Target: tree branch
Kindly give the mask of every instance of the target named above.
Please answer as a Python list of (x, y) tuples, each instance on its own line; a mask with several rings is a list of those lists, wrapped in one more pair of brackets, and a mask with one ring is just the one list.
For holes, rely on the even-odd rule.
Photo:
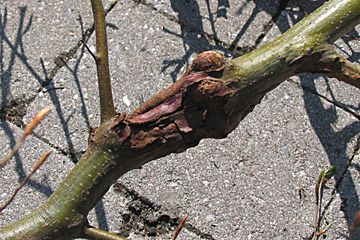
[[(306, 73), (318, 73), (326, 75), (329, 77), (333, 77), (339, 80), (358, 88), (360, 88), (360, 66), (349, 61), (343, 57), (336, 51), (332, 45), (329, 44), (315, 54), (312, 55), (312, 58), (307, 59), (303, 71)], [(303, 61), (303, 59), (299, 58), (295, 61)]]
[(0, 235), (3, 239), (20, 238), (37, 238), (69, 239), (82, 236), (88, 224), (86, 218), (89, 211), (101, 198), (112, 184), (123, 174), (148, 162), (171, 153), (178, 153), (195, 146), (204, 138), (222, 138), (236, 128), (238, 124), (260, 101), (265, 94), (293, 75), (306, 72), (320, 72), (324, 73), (324, 69), (330, 69), (331, 74), (357, 86), (358, 68), (346, 61), (342, 62), (342, 58), (333, 57), (337, 54), (329, 44), (360, 21), (360, 0), (331, 0), (273, 42), (248, 54), (233, 60), (229, 60), (219, 53), (212, 51), (205, 52), (199, 55), (181, 79), (173, 85), (150, 99), (142, 106), (129, 115), (124, 114), (112, 121), (105, 117), (90, 144), (85, 154), (61, 185), (41, 207), (30, 215), (9, 226), (0, 229)]
[(110, 74), (109, 70), (108, 53), (107, 36), (106, 32), (105, 13), (101, 0), (91, 0), (94, 18), (95, 25), (96, 39), (96, 55), (95, 53), (98, 78), (99, 95), (100, 103), (101, 123), (111, 120), (115, 117), (115, 112), (113, 100), (112, 95)]
[(81, 236), (89, 239), (93, 239), (110, 240), (127, 240), (124, 238), (119, 236), (97, 228), (90, 227), (86, 227), (85, 230), (84, 236)]

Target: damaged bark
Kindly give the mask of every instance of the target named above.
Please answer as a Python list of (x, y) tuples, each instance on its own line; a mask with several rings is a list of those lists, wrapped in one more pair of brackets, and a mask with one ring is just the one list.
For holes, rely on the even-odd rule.
[[(169, 88), (157, 94), (128, 116), (124, 114), (115, 121), (110, 130), (119, 137), (118, 150), (121, 154), (121, 165), (134, 164), (133, 157), (138, 160), (137, 168), (149, 161), (173, 153), (179, 153), (197, 145), (202, 138), (225, 138), (254, 107), (264, 97), (265, 92), (253, 93), (254, 97), (248, 98), (239, 105), (238, 96), (245, 95), (241, 91), (231, 88), (233, 81), (222, 79), (224, 72), (234, 70), (233, 64), (220, 53), (213, 51), (209, 51), (200, 54), (182, 78)], [(232, 104), (237, 103), (236, 109)], [(243, 87), (244, 92), (249, 90)]]
[[(227, 103), (232, 96), (234, 91), (230, 89), (227, 82), (221, 79), (224, 70), (231, 68), (232, 63), (219, 53), (213, 51), (209, 51), (201, 54), (195, 59), (192, 65), (182, 78), (169, 88), (161, 92), (147, 101), (145, 104), (128, 116), (123, 116), (114, 123), (111, 130), (115, 132), (121, 139), (119, 151), (129, 156), (138, 156), (149, 155), (152, 160), (169, 154), (182, 152), (190, 147), (196, 146), (202, 138), (223, 138), (235, 128), (241, 118), (238, 113), (234, 114), (227, 110)], [(248, 113), (251, 105), (247, 103), (245, 109)], [(149, 160), (142, 157), (144, 159), (141, 165)], [(234, 121), (234, 117), (239, 120)]]

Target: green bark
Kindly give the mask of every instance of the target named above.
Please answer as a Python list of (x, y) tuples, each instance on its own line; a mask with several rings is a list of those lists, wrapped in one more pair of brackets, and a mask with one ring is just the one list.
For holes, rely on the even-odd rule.
[(112, 95), (111, 82), (109, 69), (108, 52), (107, 36), (106, 32), (105, 13), (101, 0), (91, 0), (94, 18), (95, 25), (96, 39), (96, 50), (95, 59), (97, 68), (98, 82), (99, 95), (100, 103), (100, 110), (101, 114), (100, 119), (101, 123), (109, 120), (115, 116), (115, 112)]

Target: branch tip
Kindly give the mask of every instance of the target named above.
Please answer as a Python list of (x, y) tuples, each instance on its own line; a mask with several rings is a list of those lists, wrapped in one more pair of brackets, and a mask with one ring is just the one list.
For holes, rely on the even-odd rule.
[(15, 145), (9, 153), (0, 163), (0, 168), (1, 168), (6, 165), (6, 164), (11, 158), (18, 150), (22, 144), (25, 140), (28, 135), (32, 133), (32, 132), (37, 126), (40, 122), (54, 107), (55, 106), (50, 106), (41, 110), (25, 128), (24, 132), (23, 134)]
[(0, 213), (11, 203), (17, 194), (26, 183), (29, 179), (38, 169), (45, 161), (49, 156), (51, 154), (52, 150), (50, 150), (42, 156), (33, 169), (25, 178), (19, 186), (20, 187), (17, 187), (10, 199), (1, 207), (0, 208)]

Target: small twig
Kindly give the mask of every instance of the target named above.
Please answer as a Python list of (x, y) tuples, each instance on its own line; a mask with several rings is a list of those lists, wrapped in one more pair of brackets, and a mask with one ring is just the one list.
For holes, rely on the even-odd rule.
[(322, 196), (322, 186), (324, 178), (324, 175), (322, 175), (320, 182), (321, 183), (317, 183), (315, 188), (316, 200), (316, 211), (314, 225), (314, 231), (313, 238), (311, 239), (315, 240), (317, 235), (318, 224), (319, 214), (320, 216), (320, 211), (321, 205), (320, 207)]
[(94, 239), (111, 240), (126, 240), (126, 238), (121, 237), (115, 234), (110, 233), (106, 231), (97, 228), (91, 227), (86, 227), (84, 232), (84, 236), (82, 237), (86, 237), (90, 239)]
[(318, 236), (324, 233), (330, 228), (332, 224), (329, 224), (323, 231), (317, 232), (318, 228), (318, 223), (320, 214), (322, 198), (323, 191), (324, 181), (328, 181), (330, 180), (325, 177), (329, 176), (331, 177), (334, 173), (336, 169), (336, 167), (332, 166), (326, 171), (324, 169), (320, 174), (319, 178), (316, 184), (315, 190), (316, 200), (316, 211), (314, 227), (314, 231), (313, 238), (311, 239), (315, 240), (317, 236)]
[(42, 156), (33, 169), (25, 178), (19, 186), (20, 187), (17, 187), (10, 199), (1, 207), (0, 208), (0, 212), (2, 212), (13, 200), (17, 194), (26, 183), (28, 180), (37, 170), (45, 161), (51, 153), (53, 151), (51, 150), (50, 150)]
[(343, 36), (350, 38), (354, 40), (360, 40), (360, 38), (354, 37), (350, 35), (346, 34)]
[(94, 17), (96, 38), (96, 61), (98, 81), (98, 85), (100, 105), (100, 122), (101, 124), (110, 120), (115, 117), (114, 105), (112, 95), (111, 83), (109, 67), (108, 54), (108, 49), (106, 29), (105, 16), (105, 11), (102, 4), (101, 0), (91, 0), (92, 9)]
[(94, 53), (93, 55), (93, 53), (87, 45), (84, 40), (80, 39), (82, 40), (80, 40), (85, 47), (88, 51), (95, 61), (95, 62), (99, 60), (98, 59)]
[(22, 136), (21, 137), (10, 152), (0, 163), (0, 168), (4, 166), (17, 151), (20, 147), (24, 141), (27, 136), (32, 133), (33, 129), (35, 129), (35, 128), (45, 116), (47, 113), (53, 109), (53, 105), (49, 107), (45, 108), (40, 111), (26, 127)]
[(188, 216), (188, 215), (187, 213), (180, 223), (175, 233), (174, 234), (173, 239), (171, 240), (175, 240), (179, 234), (183, 227)]
[(334, 224), (331, 223), (327, 225), (326, 228), (316, 234), (316, 236), (319, 236), (327, 232), (327, 230)]
[(297, 0), (297, 2), (299, 6), (299, 8), (303, 11), (306, 16), (308, 16), (309, 15), (302, 6), (303, 5), (301, 5), (299, 0)]

